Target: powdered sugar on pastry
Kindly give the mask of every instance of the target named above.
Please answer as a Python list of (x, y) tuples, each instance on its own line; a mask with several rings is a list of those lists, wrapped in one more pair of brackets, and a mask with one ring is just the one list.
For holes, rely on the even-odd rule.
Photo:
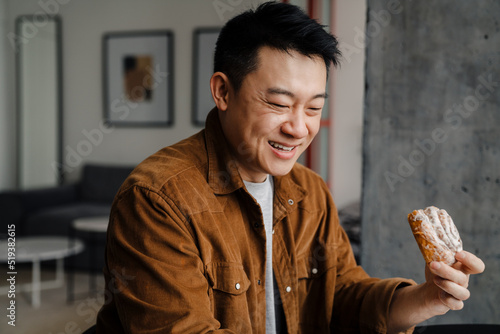
[(462, 242), (457, 229), (452, 219), (445, 210), (441, 210), (434, 206), (430, 206), (423, 210), (416, 210), (408, 215), (408, 220), (412, 229), (413, 234), (427, 263), (434, 261), (441, 261), (452, 265), (455, 261), (455, 255), (457, 252), (462, 250)]

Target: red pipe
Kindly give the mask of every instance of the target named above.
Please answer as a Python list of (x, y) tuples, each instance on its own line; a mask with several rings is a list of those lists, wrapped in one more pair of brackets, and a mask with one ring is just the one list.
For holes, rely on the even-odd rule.
[[(313, 152), (314, 148), (313, 147), (313, 143), (311, 143), (311, 144), (304, 154), (306, 154), (305, 159), (305, 164), (307, 167), (312, 169), (313, 165)], [(314, 0), (308, 0), (307, 4), (308, 12), (309, 17), (313, 18), (314, 12)]]
[(314, 18), (315, 12), (315, 0), (308, 0), (308, 13), (311, 18)]

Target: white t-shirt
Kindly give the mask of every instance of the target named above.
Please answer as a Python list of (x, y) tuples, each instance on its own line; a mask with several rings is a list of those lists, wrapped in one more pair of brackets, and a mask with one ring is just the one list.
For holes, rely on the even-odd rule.
[(272, 176), (268, 176), (264, 182), (260, 183), (256, 183), (244, 181), (246, 188), (260, 206), (262, 212), (266, 234), (266, 275), (265, 280), (266, 306), (266, 334), (271, 334), (278, 333), (277, 324), (279, 325), (283, 319), (276, 319), (280, 317), (282, 312), (275, 311), (275, 307), (281, 308), (282, 306), (279, 300), (275, 301), (275, 288), (277, 299), (279, 299), (279, 292), (274, 278), (272, 264), (272, 247), (273, 225), (273, 208), (274, 186)]

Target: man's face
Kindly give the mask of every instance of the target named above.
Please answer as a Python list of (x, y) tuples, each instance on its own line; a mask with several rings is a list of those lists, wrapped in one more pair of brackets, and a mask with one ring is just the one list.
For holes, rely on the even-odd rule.
[(325, 103), (326, 69), (323, 59), (317, 56), (310, 58), (294, 51), (288, 53), (263, 46), (258, 52), (258, 69), (246, 76), (238, 93), (229, 87), (227, 98), (227, 108), (219, 112), (224, 133), (233, 151), (242, 178), (247, 181), (263, 182), (268, 174), (275, 176), (285, 175), (290, 171), (302, 152), (307, 148), (319, 130), (322, 109)]

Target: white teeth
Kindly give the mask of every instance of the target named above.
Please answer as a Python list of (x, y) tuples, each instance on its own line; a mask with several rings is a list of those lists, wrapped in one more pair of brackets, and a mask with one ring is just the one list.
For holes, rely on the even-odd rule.
[(295, 147), (290, 147), (284, 146), (280, 144), (270, 141), (268, 142), (274, 147), (284, 151), (290, 151)]

